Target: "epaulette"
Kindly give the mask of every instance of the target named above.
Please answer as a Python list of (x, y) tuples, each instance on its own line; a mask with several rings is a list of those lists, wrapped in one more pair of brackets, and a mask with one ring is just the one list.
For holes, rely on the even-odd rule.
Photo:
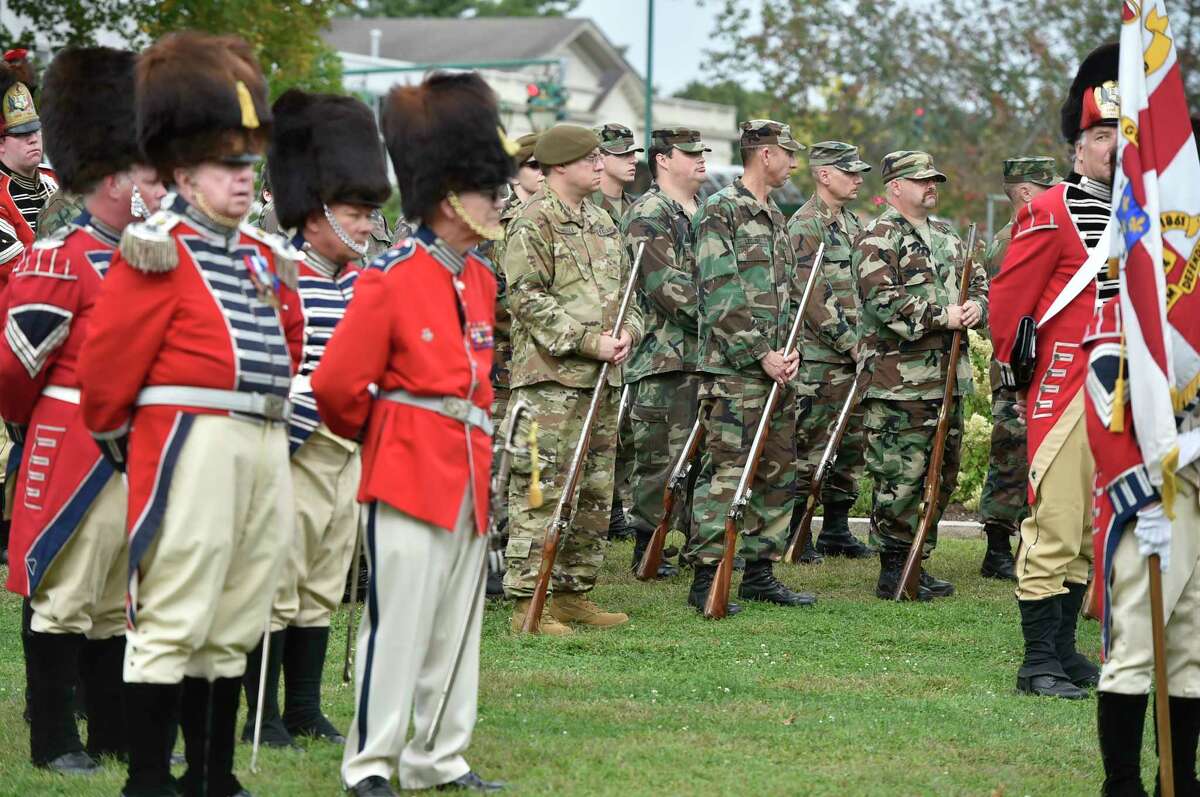
[(138, 270), (149, 273), (163, 273), (173, 270), (178, 264), (178, 254), (175, 242), (169, 232), (182, 220), (179, 215), (170, 210), (160, 209), (143, 222), (138, 222), (129, 225), (124, 229), (118, 249), (125, 261)]
[(275, 272), (281, 283), (290, 289), (295, 290), (298, 284), (298, 263), (302, 256), (300, 252), (283, 236), (267, 232), (259, 228), (243, 222), (239, 227), (240, 232), (257, 241), (269, 247), (275, 255)]
[(37, 239), (33, 244), (31, 249), (36, 250), (44, 250), (55, 249), (63, 246), (68, 236), (76, 227), (72, 224), (67, 224), (59, 227), (45, 237)]
[(387, 273), (396, 265), (412, 257), (417, 248), (416, 239), (411, 236), (400, 241), (392, 248), (377, 256), (366, 268), (380, 271)]
[(1058, 227), (1053, 214), (1049, 209), (1035, 207), (1031, 201), (1020, 209), (1012, 228), (1012, 236), (1013, 240), (1032, 232), (1040, 230), (1054, 230)]

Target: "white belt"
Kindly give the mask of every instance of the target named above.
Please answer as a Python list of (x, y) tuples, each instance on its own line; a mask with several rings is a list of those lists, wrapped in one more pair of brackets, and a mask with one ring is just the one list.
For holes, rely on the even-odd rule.
[(475, 426), (489, 435), (493, 434), (493, 426), (489, 411), (475, 405), (467, 399), (450, 396), (438, 397), (418, 396), (401, 389), (382, 392), (379, 398), (432, 411), (457, 421)]
[(62, 386), (52, 385), (46, 385), (43, 389), (41, 394), (50, 398), (78, 405), (81, 401), (81, 393), (79, 389)]
[(137, 395), (136, 406), (169, 405), (222, 410), (244, 414), (256, 415), (272, 421), (285, 421), (289, 418), (291, 408), (287, 397), (272, 394), (254, 393), (188, 386), (162, 385), (143, 388)]

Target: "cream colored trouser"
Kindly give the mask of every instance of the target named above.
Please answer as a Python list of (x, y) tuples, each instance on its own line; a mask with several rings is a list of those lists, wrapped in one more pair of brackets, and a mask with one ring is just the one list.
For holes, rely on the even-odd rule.
[[(1168, 570), (1162, 574), (1168, 691), (1173, 697), (1200, 698), (1200, 534), (1200, 507), (1195, 487), (1179, 478)], [(1151, 687), (1153, 666), (1148, 569), (1147, 559), (1138, 552), (1133, 522), (1126, 527), (1114, 555), (1110, 599), (1111, 620), (1108, 656), (1102, 667), (1099, 687), (1101, 691), (1125, 694), (1148, 694)]]
[(274, 602), (271, 630), (276, 632), (290, 625), (301, 627), (329, 627), (331, 614), (339, 605), (344, 592), (359, 516), (357, 494), (361, 473), (361, 460), (356, 446), (352, 449), (323, 433), (323, 426), (299, 448), (291, 459), (291, 469), (296, 505), (295, 537)]
[(1083, 408), (1083, 393), (1081, 389), (1032, 457), (1030, 472), (1036, 486), (1034, 503), (1020, 527), (1020, 545), (1016, 562), (1018, 581), (1016, 595), (1019, 600), (1040, 600), (1067, 593), (1066, 583), (1085, 584), (1089, 581), (1092, 558), (1092, 496), (1094, 464), (1088, 444)]
[[(469, 744), (477, 714), (479, 645), (484, 593), (480, 580), (486, 540), (475, 533), (472, 505), (468, 490), (453, 532), (417, 520), (379, 501), (364, 507), (363, 521), (370, 576), (365, 615), (358, 633), (356, 653), (356, 715), (347, 737), (341, 777), (348, 787), (374, 775), (389, 779), (394, 773), (404, 789), (423, 789), (454, 780), (471, 770), (463, 755)], [(426, 753), (425, 742), (447, 676), (452, 667), (469, 612), (471, 617), (462, 657), (433, 750)]]
[(58, 553), (30, 597), (32, 612), (31, 628), (37, 633), (83, 634), (90, 639), (105, 639), (125, 634), (125, 601), (128, 573), (128, 548), (126, 534), (127, 491), (122, 477), (118, 474), (109, 479), (78, 526)]
[(263, 634), (286, 552), (293, 535), (294, 510), (285, 425), (246, 421), (220, 415), (198, 415), (182, 448), (171, 482), (161, 528), (141, 560), (136, 625), (128, 632), (124, 676), (126, 682), (171, 684), (188, 677), (209, 679), (242, 677), (248, 651), (254, 648)]

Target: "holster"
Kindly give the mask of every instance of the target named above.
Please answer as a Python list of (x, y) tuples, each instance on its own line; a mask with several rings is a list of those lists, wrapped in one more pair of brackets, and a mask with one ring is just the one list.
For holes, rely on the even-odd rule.
[(1036, 366), (1036, 353), (1037, 325), (1034, 316), (1027, 315), (1020, 318), (1017, 327), (1010, 363), (1012, 373), (1018, 389), (1026, 388), (1031, 383)]

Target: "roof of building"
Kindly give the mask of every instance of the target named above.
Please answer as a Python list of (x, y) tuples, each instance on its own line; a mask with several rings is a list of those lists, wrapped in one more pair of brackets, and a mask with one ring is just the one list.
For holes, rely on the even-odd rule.
[(324, 41), (337, 51), (370, 55), (372, 29), (381, 31), (379, 56), (419, 64), (463, 61), (518, 60), (545, 57), (570, 40), (583, 29), (592, 25), (589, 20), (557, 17), (494, 18), (334, 18), (323, 35)]

